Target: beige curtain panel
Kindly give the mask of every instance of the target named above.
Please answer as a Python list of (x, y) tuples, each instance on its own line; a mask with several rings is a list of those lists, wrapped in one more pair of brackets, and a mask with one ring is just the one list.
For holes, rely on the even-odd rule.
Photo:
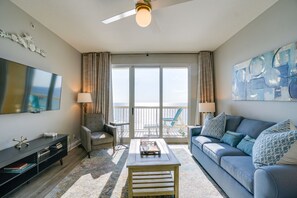
[(197, 124), (203, 124), (202, 119), (203, 117), (198, 108), (198, 103), (214, 102), (215, 97), (214, 94), (214, 69), (213, 52), (203, 51), (198, 53), (198, 76), (197, 97), (196, 120)]
[(110, 102), (110, 85), (111, 77), (110, 79), (111, 73), (111, 56), (109, 52), (104, 52), (100, 53), (86, 53), (82, 55), (82, 92), (90, 92), (92, 96), (93, 103), (87, 105), (87, 113), (103, 113), (106, 123), (109, 123), (109, 117), (110, 111), (109, 113), (110, 106), (109, 108)]

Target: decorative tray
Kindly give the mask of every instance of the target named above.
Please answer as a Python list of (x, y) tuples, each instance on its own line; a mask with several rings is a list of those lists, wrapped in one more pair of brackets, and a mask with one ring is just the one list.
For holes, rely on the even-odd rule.
[(140, 151), (141, 157), (151, 155), (158, 155), (160, 158), (161, 154), (161, 151), (156, 141), (153, 141), (141, 140), (140, 145)]

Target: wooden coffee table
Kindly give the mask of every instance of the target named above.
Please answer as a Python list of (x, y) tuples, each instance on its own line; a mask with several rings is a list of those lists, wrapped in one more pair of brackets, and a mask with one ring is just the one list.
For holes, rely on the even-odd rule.
[(127, 161), (128, 175), (128, 191), (129, 197), (138, 196), (145, 196), (168, 195), (175, 195), (175, 198), (179, 197), (179, 166), (181, 165), (179, 161), (175, 156), (164, 140), (165, 139), (149, 139), (149, 141), (156, 141), (161, 151), (161, 156), (153, 155), (145, 156), (141, 157), (140, 152), (140, 139), (132, 139), (130, 143), (129, 153)]

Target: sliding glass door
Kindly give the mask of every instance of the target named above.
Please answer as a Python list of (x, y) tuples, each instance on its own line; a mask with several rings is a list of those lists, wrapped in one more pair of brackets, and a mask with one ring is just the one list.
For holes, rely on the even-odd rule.
[(134, 103), (133, 107), (134, 129), (134, 137), (139, 138), (143, 138), (147, 137), (150, 138), (155, 137), (160, 137), (160, 121), (160, 67), (153, 68), (135, 67), (134, 70)]
[(164, 138), (169, 141), (174, 142), (185, 142), (187, 137), (188, 107), (188, 67), (170, 67), (156, 66), (152, 67), (136, 66), (130, 66), (128, 67), (114, 67), (112, 71), (114, 120), (117, 122), (129, 122), (130, 126), (125, 126), (124, 138), (127, 140), (130, 138)]
[(186, 138), (188, 115), (188, 69), (184, 67), (180, 67), (178, 68), (163, 68), (163, 103), (162, 108), (163, 106), (163, 117), (162, 115), (163, 123), (163, 138)]
[[(114, 122), (116, 123), (129, 123), (130, 121), (130, 113), (129, 109), (130, 99), (130, 87), (129, 89), (130, 81), (130, 72), (129, 67), (114, 67), (112, 70), (112, 86), (113, 112)], [(117, 128), (122, 131), (121, 132), (120, 134), (124, 140), (128, 140), (130, 137), (129, 133), (130, 129), (130, 125), (128, 124), (127, 125), (123, 125)]]

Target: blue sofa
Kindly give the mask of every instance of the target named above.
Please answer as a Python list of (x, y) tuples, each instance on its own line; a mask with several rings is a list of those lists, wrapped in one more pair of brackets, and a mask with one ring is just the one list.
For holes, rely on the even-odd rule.
[[(189, 127), (189, 148), (193, 156), (223, 190), (230, 198), (247, 198), (249, 197), (264, 198), (297, 197), (297, 166), (291, 165), (279, 165), (267, 166), (256, 169), (255, 168), (252, 162), (252, 157), (244, 153), (238, 149), (221, 142), (217, 139), (200, 135), (202, 127), (200, 126), (196, 126), (194, 127)], [(240, 116), (233, 116), (227, 115), (226, 122), (226, 126), (225, 130), (237, 132), (244, 134), (256, 139), (262, 131), (275, 124), (276, 123), (244, 118)]]

